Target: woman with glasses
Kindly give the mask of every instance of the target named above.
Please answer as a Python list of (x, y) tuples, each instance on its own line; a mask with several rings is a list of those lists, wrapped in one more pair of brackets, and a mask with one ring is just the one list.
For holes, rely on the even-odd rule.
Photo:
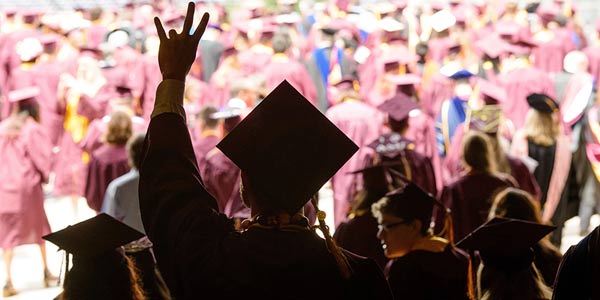
[(404, 187), (388, 194), (372, 206), (373, 215), (377, 218), (379, 225), (377, 236), (381, 241), (386, 257), (390, 259), (385, 269), (385, 274), (395, 299), (468, 299), (467, 294), (468, 255), (453, 246), (453, 242), (434, 235), (430, 228), (432, 213), (435, 204), (440, 205), (435, 199), (413, 183), (409, 183)]

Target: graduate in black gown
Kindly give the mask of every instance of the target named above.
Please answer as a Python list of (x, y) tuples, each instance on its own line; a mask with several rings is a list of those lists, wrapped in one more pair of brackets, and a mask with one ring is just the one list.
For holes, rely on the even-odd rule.
[(147, 134), (140, 170), (140, 208), (146, 233), (153, 243), (158, 265), (174, 298), (182, 300), (199, 298), (222, 299), (256, 298), (267, 299), (392, 299), (385, 278), (374, 261), (354, 255), (337, 247), (330, 236), (324, 221), (325, 213), (319, 212), (319, 223), (326, 239), (317, 236), (300, 209), (321, 187), (356, 151), (357, 147), (286, 81), (276, 88), (231, 132), (216, 146), (241, 169), (242, 199), (251, 208), (252, 219), (243, 222), (244, 232), (234, 231), (232, 220), (218, 212), (216, 201), (205, 189), (198, 171), (182, 105), (186, 74), (194, 60), (198, 42), (208, 22), (208, 14), (204, 15), (198, 27), (191, 31), (195, 4), (190, 2), (182, 33), (171, 30), (168, 38), (159, 19), (154, 19), (160, 40), (159, 61), (163, 79), (157, 90), (156, 102)]
[(405, 187), (389, 193), (372, 207), (373, 213), (378, 220), (379, 226), (378, 238), (382, 241), (385, 255), (390, 259), (385, 271), (386, 276), (395, 299), (468, 299), (467, 291), (468, 257), (464, 252), (454, 247), (452, 239), (448, 240), (433, 235), (430, 228), (432, 213), (434, 204), (442, 205), (436, 200), (413, 183), (407, 183)]

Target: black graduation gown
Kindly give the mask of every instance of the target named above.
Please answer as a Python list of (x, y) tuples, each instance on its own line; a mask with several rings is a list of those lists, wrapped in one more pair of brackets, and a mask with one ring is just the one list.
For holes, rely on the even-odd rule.
[(378, 222), (372, 215), (370, 212), (360, 212), (359, 215), (356, 215), (341, 223), (335, 231), (334, 238), (337, 244), (341, 247), (361, 256), (372, 258), (375, 260), (382, 270), (385, 268), (388, 260), (385, 256), (380, 240), (377, 238), (378, 226)]
[(354, 276), (349, 280), (342, 279), (333, 257), (328, 251), (324, 241), (311, 231), (283, 231), (252, 228), (243, 233), (235, 233), (231, 220), (218, 212), (216, 201), (205, 189), (198, 171), (190, 138), (184, 119), (175, 113), (164, 113), (152, 118), (146, 137), (140, 170), (140, 209), (146, 233), (153, 243), (159, 268), (174, 298), (180, 300), (205, 298), (232, 299), (248, 298), (275, 299), (392, 299), (384, 277), (375, 262), (346, 252)]
[(468, 257), (465, 253), (460, 250), (447, 246), (443, 252), (436, 253), (423, 250), (415, 250), (410, 252), (404, 256), (390, 261), (386, 269), (386, 275), (395, 300), (424, 300), (429, 299), (434, 300), (444, 299), (448, 300), (467, 299)]

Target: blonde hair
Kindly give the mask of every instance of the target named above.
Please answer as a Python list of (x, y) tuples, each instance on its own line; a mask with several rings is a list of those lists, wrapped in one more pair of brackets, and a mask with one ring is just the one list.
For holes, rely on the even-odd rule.
[(481, 171), (488, 173), (494, 173), (496, 170), (496, 166), (493, 159), (494, 153), (489, 137), (481, 132), (471, 131), (465, 137), (463, 143), (463, 163), (468, 167), (474, 170)]
[(536, 144), (543, 146), (550, 146), (554, 144), (559, 133), (559, 124), (553, 113), (546, 113), (538, 111), (534, 109), (530, 109), (527, 114), (525, 120), (524, 128), (527, 138)]
[(115, 111), (110, 116), (110, 120), (107, 126), (107, 132), (105, 137), (105, 141), (110, 144), (115, 145), (121, 146), (125, 146), (127, 142), (132, 135), (132, 122), (130, 117), (127, 113), (120, 111)]

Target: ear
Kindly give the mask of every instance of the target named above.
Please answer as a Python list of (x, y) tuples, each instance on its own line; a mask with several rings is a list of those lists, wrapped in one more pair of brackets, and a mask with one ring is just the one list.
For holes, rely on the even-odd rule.
[(421, 233), (421, 229), (422, 231), (423, 224), (420, 220), (416, 219), (410, 223), (410, 225), (411, 229), (415, 232)]

